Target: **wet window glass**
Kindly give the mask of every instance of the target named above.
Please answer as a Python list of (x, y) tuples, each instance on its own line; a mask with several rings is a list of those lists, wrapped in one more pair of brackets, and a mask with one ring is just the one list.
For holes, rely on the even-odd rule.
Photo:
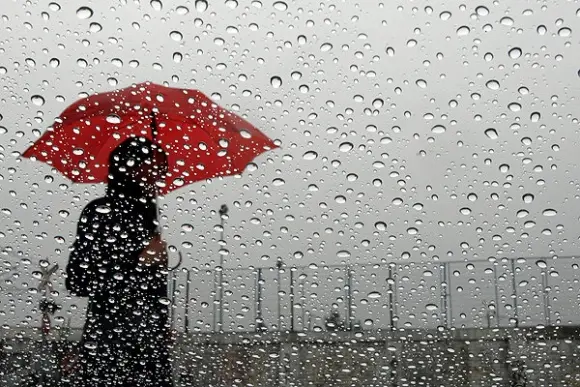
[(0, 386), (580, 386), (579, 234), (577, 158), (579, 71), (575, 42), (580, 8), (571, 1), (542, 2), (189, 0), (133, 0), (64, 2), (60, 1), (4, 1), (0, 14)]

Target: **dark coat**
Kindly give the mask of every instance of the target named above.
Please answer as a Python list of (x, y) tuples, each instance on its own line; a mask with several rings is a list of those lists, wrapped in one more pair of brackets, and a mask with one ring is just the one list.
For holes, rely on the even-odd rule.
[(84, 327), (80, 359), (80, 377), (79, 385), (95, 387), (106, 386), (169, 386), (171, 374), (168, 351), (169, 341), (167, 279), (167, 272), (157, 266), (147, 266), (139, 262), (139, 255), (156, 231), (156, 210), (154, 205), (137, 199), (114, 195), (109, 191), (107, 195), (88, 204), (83, 211), (78, 224), (77, 236), (72, 249), (67, 267), (66, 288), (75, 296), (88, 297), (87, 319)]

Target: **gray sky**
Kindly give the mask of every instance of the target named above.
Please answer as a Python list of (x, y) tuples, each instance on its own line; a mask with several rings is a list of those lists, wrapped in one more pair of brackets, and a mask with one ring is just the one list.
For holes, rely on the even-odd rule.
[[(283, 146), (261, 157), (241, 177), (220, 179), (183, 188), (162, 200), (166, 239), (187, 255), (187, 266), (212, 268), (218, 256), (216, 211), (223, 202), (231, 208), (227, 229), (227, 267), (273, 266), (278, 256), (295, 265), (393, 261), (399, 262), (574, 255), (578, 250), (578, 187), (576, 179), (578, 64), (575, 48), (578, 20), (573, 3), (457, 2), (325, 2), (221, 1), (208, 3), (164, 0), (160, 2), (132, 1), (32, 2), (6, 1), (1, 10), (0, 68), (2, 88), (0, 108), (2, 130), (0, 244), (30, 256), (32, 268), (20, 271), (20, 281), (36, 284), (30, 276), (42, 256), (64, 266), (78, 216), (84, 204), (103, 193), (103, 186), (74, 185), (42, 164), (17, 157), (63, 109), (84, 93), (101, 92), (147, 80), (200, 89), (223, 106), (242, 114)], [(12, 307), (14, 323), (23, 320), (24, 300)], [(424, 313), (426, 300), (408, 300)], [(91, 7), (91, 12), (76, 12), (82, 6)], [(534, 195), (531, 203), (523, 199), (526, 194)], [(454, 309), (472, 310), (467, 304)], [(0, 306), (11, 301), (0, 297)]]

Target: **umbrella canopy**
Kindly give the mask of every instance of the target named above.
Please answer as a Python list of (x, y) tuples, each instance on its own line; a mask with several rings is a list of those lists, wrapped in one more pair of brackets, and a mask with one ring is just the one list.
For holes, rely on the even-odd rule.
[(173, 88), (148, 82), (109, 92), (96, 94), (80, 100), (65, 109), (52, 126), (29, 148), (24, 152), (23, 156), (40, 160), (52, 166), (74, 182), (87, 183), (108, 182), (108, 158), (112, 150), (129, 137), (140, 136), (147, 137), (163, 148), (168, 155), (168, 174), (159, 192), (164, 194), (188, 184), (209, 178), (240, 173), (258, 155), (277, 147), (274, 142), (246, 120), (222, 108), (201, 92), (196, 90)]

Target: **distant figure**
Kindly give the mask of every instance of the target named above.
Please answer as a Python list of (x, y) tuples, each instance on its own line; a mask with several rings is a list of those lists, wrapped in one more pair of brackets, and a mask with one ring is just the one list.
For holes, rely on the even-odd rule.
[(167, 256), (166, 245), (158, 233), (156, 194), (156, 183), (167, 173), (167, 156), (161, 149), (145, 138), (131, 138), (126, 140), (111, 153), (109, 160), (109, 179), (106, 195), (89, 203), (83, 211), (79, 221), (77, 234), (68, 263), (66, 285), (71, 294), (81, 297), (88, 297), (87, 319), (84, 328), (79, 359), (79, 380), (73, 385), (81, 387), (151, 387), (172, 386), (169, 356), (169, 338), (167, 283)]

